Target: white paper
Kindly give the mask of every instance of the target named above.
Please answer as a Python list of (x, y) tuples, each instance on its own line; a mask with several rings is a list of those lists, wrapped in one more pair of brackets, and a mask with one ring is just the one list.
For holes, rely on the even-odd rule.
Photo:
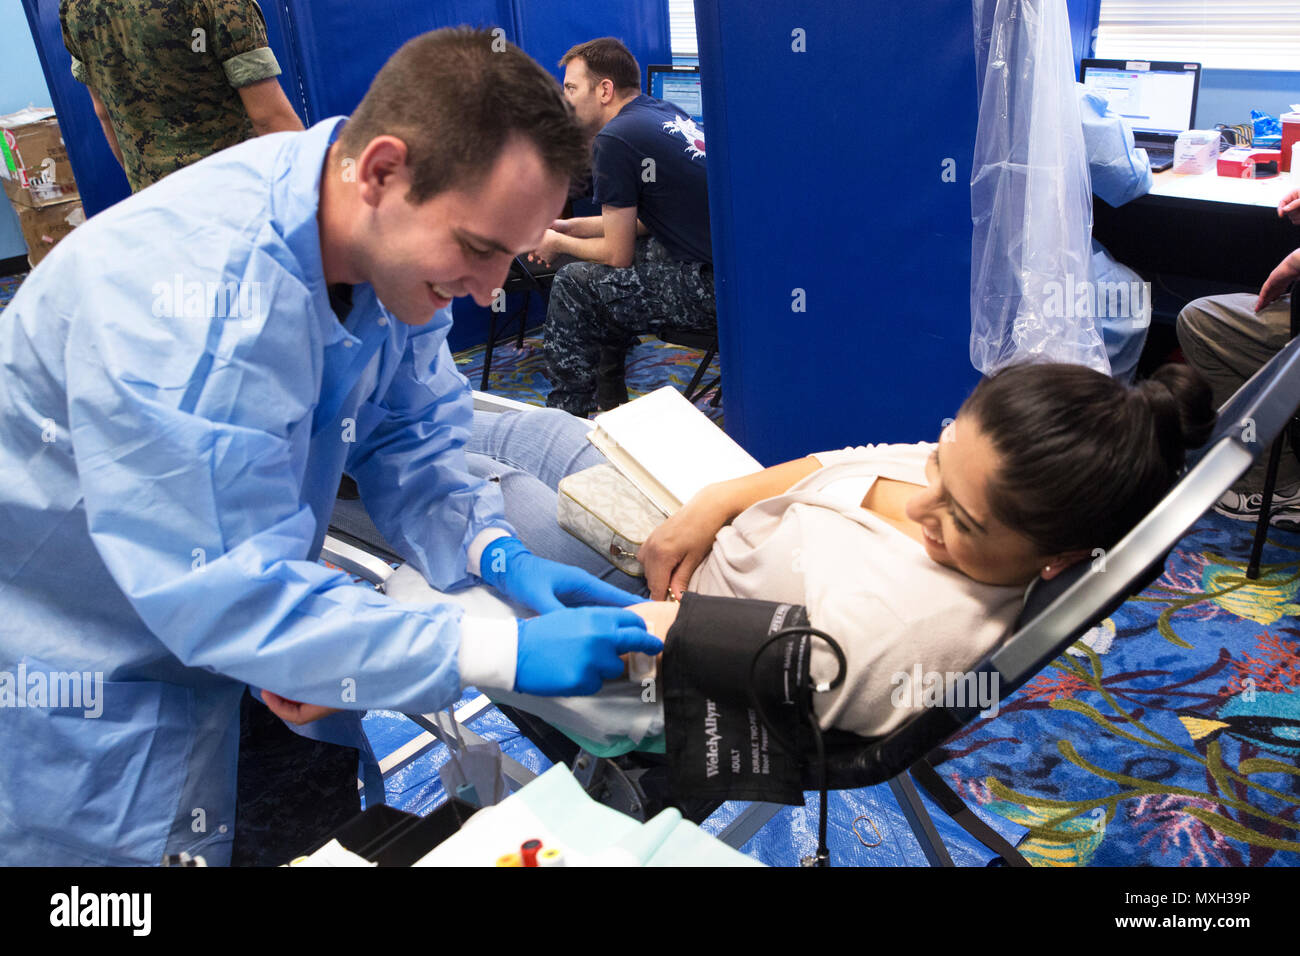
[(672, 386), (666, 386), (595, 418), (597, 426), (638, 464), (649, 472), (673, 496), (684, 503), (709, 484), (762, 471), (760, 464)]

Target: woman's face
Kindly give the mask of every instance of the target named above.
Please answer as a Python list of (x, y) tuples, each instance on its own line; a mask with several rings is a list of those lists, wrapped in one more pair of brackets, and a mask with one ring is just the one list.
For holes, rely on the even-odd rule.
[[(973, 418), (961, 417), (946, 427), (926, 466), (927, 488), (913, 496), (906, 505), (906, 517), (922, 526), (925, 550), (933, 561), (955, 569), (980, 582), (997, 585), (1024, 585), (1055, 563), (1052, 556), (1042, 554), (1028, 539), (994, 519), (988, 503), (987, 486), (1000, 467), (1000, 458)], [(1073, 562), (1064, 562), (1054, 572)]]

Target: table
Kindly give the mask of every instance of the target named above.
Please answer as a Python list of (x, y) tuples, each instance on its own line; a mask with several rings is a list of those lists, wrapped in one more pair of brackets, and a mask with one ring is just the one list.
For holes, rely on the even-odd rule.
[(1152, 192), (1117, 209), (1094, 198), (1094, 235), (1116, 259), (1153, 281), (1156, 276), (1192, 277), (1228, 287), (1256, 290), (1281, 259), (1300, 245), (1300, 228), (1277, 216), (1276, 205), (1283, 196), (1300, 186), (1300, 181), (1289, 174), (1261, 180), (1241, 180), (1213, 175), (1191, 176), (1165, 171), (1154, 176)]

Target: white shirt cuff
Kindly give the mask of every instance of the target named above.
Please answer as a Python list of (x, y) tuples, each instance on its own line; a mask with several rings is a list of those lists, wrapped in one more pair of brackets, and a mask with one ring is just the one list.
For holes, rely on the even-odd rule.
[(467, 572), (478, 577), (482, 577), (480, 570), (482, 556), (488, 545), (493, 541), (503, 537), (510, 537), (511, 533), (499, 527), (491, 527), (485, 529), (478, 534), (469, 545), (467, 557)]
[(513, 619), (479, 618), (464, 617), (461, 623), (461, 640), (458, 655), (458, 664), (462, 686), (473, 686), (480, 689), (489, 688), (513, 691), (515, 683), (518, 649), (518, 622)]

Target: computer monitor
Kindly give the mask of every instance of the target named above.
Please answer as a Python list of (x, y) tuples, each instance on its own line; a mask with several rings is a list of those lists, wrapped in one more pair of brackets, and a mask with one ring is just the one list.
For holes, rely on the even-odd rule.
[(1145, 134), (1171, 140), (1180, 133), (1193, 127), (1202, 64), (1197, 63), (1127, 60), (1083, 59), (1080, 68), (1080, 83), (1106, 97), (1111, 110), (1124, 117), (1138, 138)]
[(689, 115), (696, 123), (703, 124), (701, 83), (698, 67), (673, 65), (649, 65), (647, 69), (647, 93), (652, 97), (670, 102)]

